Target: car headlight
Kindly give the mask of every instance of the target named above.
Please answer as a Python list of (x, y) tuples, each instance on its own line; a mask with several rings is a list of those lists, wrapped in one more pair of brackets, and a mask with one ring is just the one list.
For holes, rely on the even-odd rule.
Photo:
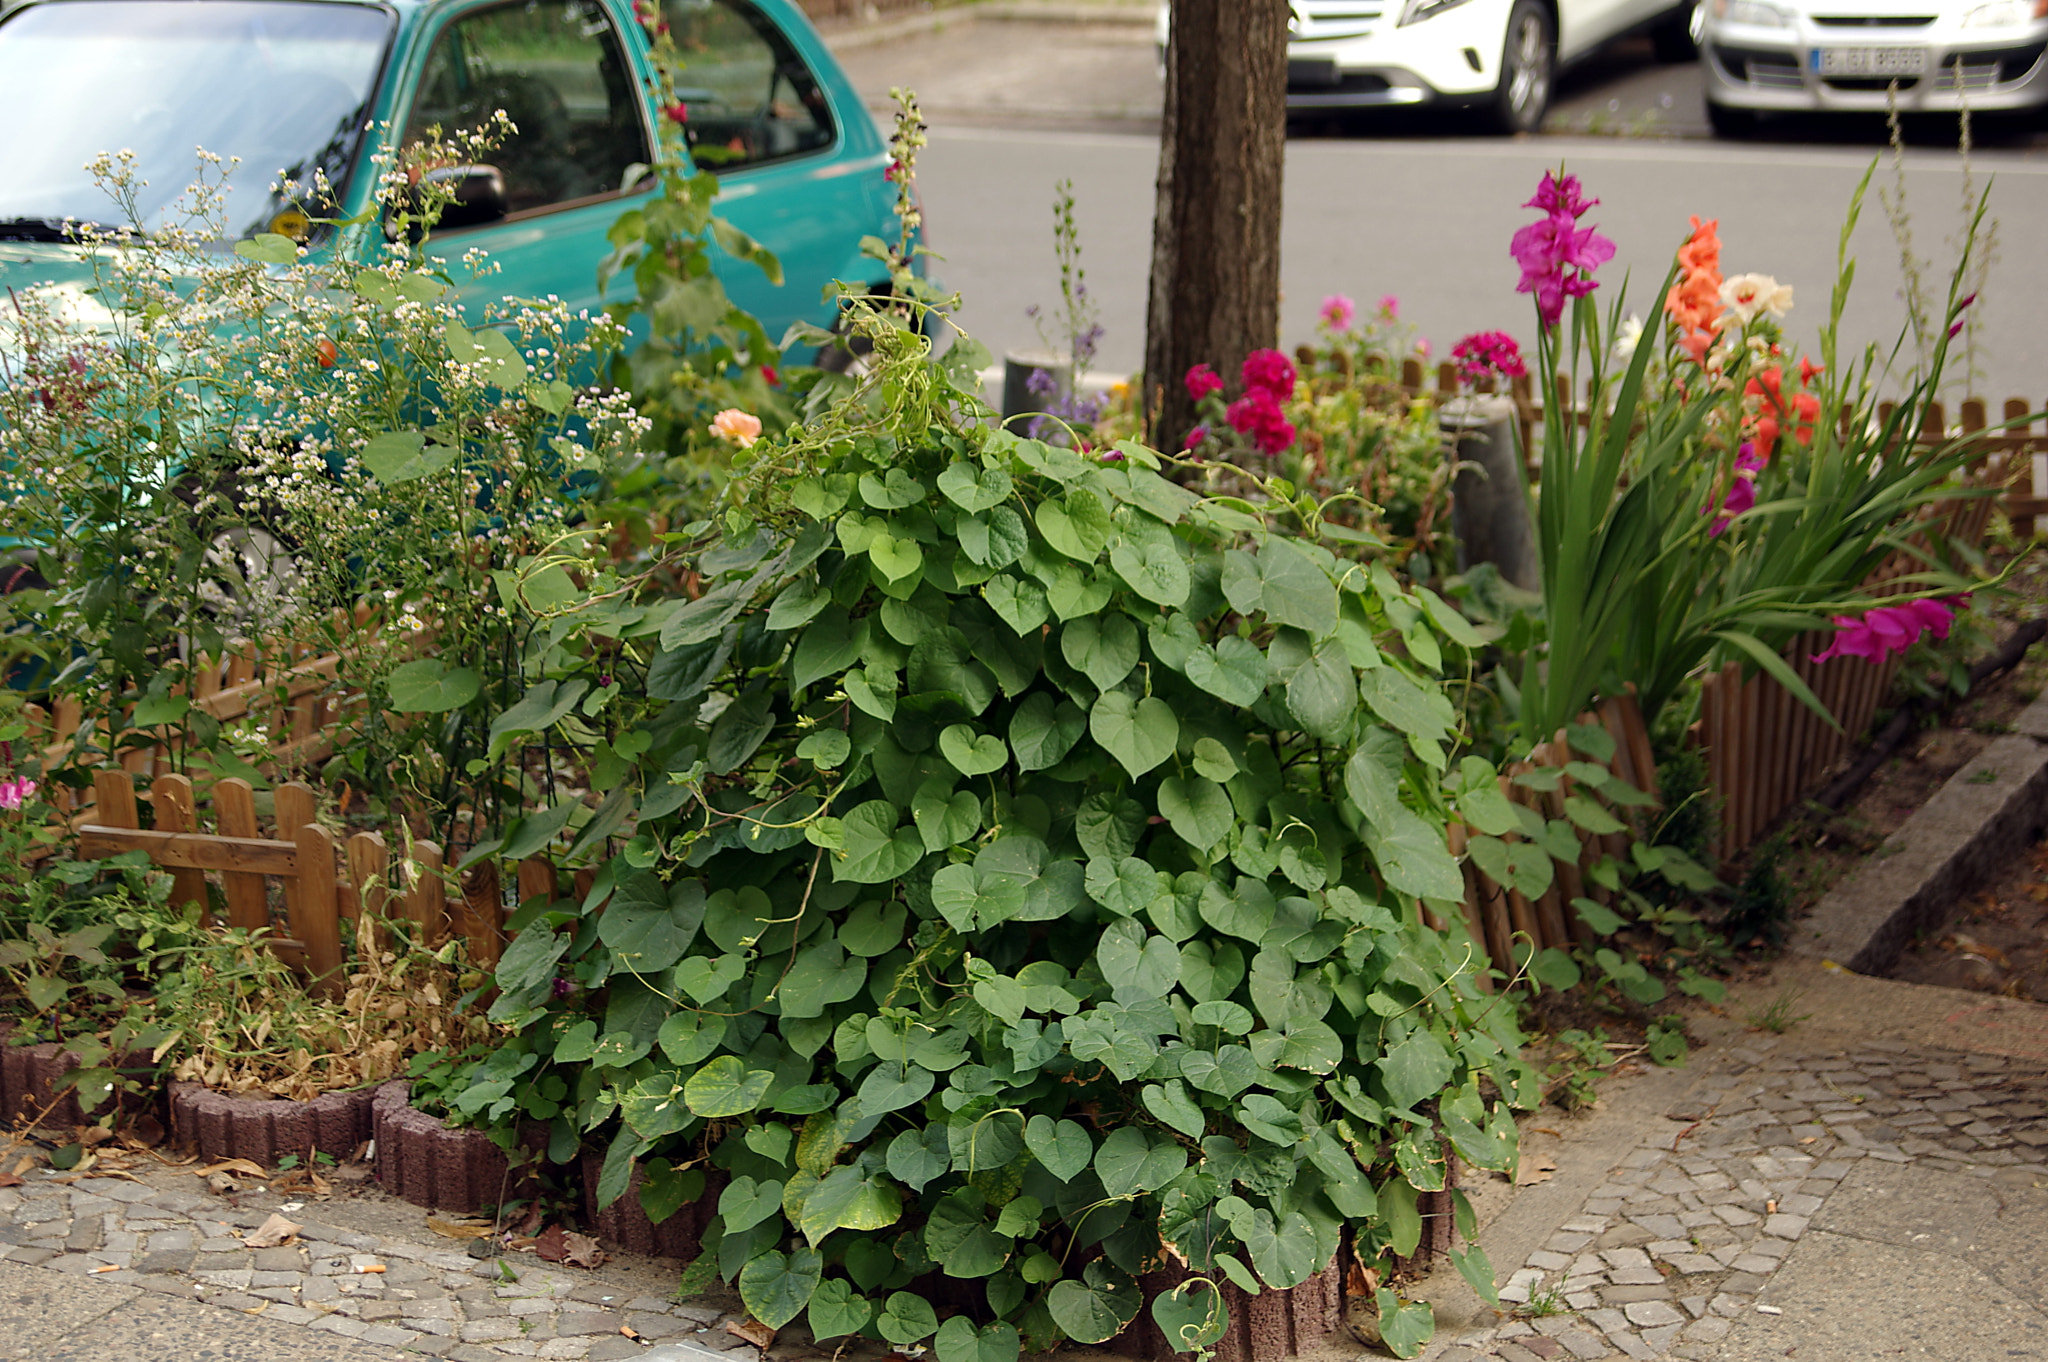
[(1714, 0), (1713, 10), (1716, 19), (1725, 23), (1772, 28), (1790, 27), (1791, 19), (1786, 12), (1761, 0)]
[(1995, 2), (1978, 6), (1966, 12), (1962, 20), (1963, 27), (2006, 27), (2017, 26), (2048, 16), (2048, 0), (1995, 0)]
[(1468, 0), (1408, 0), (1397, 22), (1397, 27), (1403, 27), (1429, 19), (1464, 4)]

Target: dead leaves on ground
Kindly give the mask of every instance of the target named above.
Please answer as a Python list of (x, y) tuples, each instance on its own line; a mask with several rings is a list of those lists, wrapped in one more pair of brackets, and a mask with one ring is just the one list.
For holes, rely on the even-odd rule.
[(462, 1241), (489, 1237), (493, 1232), (493, 1225), (486, 1223), (465, 1223), (453, 1222), (429, 1215), (426, 1220), (428, 1228), (442, 1237)]
[(600, 1247), (595, 1237), (566, 1230), (558, 1225), (549, 1228), (530, 1240), (532, 1250), (544, 1261), (594, 1269), (610, 1257)]
[(776, 1336), (776, 1330), (749, 1316), (742, 1320), (727, 1320), (724, 1325), (725, 1331), (755, 1346), (765, 1352), (773, 1343)]
[(1516, 1186), (1528, 1186), (1550, 1181), (1558, 1168), (1556, 1161), (1550, 1157), (1539, 1155), (1525, 1155), (1520, 1161), (1514, 1180)]
[(285, 1246), (296, 1242), (296, 1237), (303, 1226), (274, 1212), (254, 1231), (243, 1237), (244, 1246), (252, 1249)]

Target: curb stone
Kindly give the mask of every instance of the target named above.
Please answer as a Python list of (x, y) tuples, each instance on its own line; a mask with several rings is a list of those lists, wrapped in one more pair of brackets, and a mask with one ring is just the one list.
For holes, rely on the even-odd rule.
[(1986, 880), (2004, 860), (2026, 847), (2048, 826), (2048, 696), (2033, 702), (2015, 721), (2015, 733), (1998, 739), (1954, 775), (1854, 873), (1828, 893), (1799, 928), (1791, 949), (1840, 963), (1861, 974), (1883, 974), (1893, 966), (1913, 936), (1943, 926), (1957, 901)]
[(216, 1092), (198, 1083), (172, 1082), (168, 1100), (173, 1139), (192, 1146), (207, 1161), (239, 1156), (267, 1166), (290, 1154), (309, 1161), (315, 1149), (344, 1159), (372, 1135), (373, 1090), (326, 1093), (304, 1102), (278, 1098), (256, 1098)]

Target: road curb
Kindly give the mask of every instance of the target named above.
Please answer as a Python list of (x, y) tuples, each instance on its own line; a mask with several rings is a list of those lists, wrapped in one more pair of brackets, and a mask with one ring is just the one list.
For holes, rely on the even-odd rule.
[(994, 0), (990, 3), (935, 9), (915, 15), (853, 26), (820, 29), (823, 40), (834, 53), (855, 50), (920, 36), (957, 25), (971, 25), (986, 22), (1010, 22), (1150, 28), (1155, 22), (1151, 9), (1135, 6), (1080, 3), (1033, 4)]
[(2015, 723), (2015, 733), (1999, 738), (1957, 772), (1849, 878), (1830, 890), (1796, 934), (1791, 949), (1840, 963), (1861, 974), (1883, 974), (1891, 969), (1914, 936), (1945, 924), (1957, 900), (1983, 883), (2005, 859), (2032, 843), (2048, 824), (2048, 696), (2033, 702)]

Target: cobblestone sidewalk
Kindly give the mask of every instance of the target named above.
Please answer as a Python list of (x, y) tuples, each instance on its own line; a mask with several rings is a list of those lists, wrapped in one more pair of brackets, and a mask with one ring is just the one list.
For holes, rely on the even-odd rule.
[(604, 1361), (648, 1355), (648, 1343), (685, 1343), (717, 1353), (747, 1346), (724, 1329), (718, 1309), (651, 1296), (631, 1296), (585, 1272), (562, 1271), (524, 1254), (485, 1260), (400, 1238), (351, 1232), (288, 1214), (303, 1226), (296, 1246), (249, 1249), (239, 1236), (263, 1223), (269, 1211), (229, 1209), (213, 1197), (122, 1180), (89, 1178), (72, 1185), (34, 1184), (0, 1191), (0, 1258), (107, 1283), (117, 1283), (386, 1347), (467, 1362), (496, 1362), (506, 1357)]
[(1520, 1317), (1439, 1340), (1423, 1355), (1427, 1362), (1714, 1358), (1734, 1319), (1749, 1311), (1776, 1312), (1768, 1299), (1773, 1275), (1858, 1160), (1879, 1160), (2029, 1187), (2048, 1174), (2048, 1076), (2036, 1064), (1873, 1041), (1852, 1050), (1814, 1055), (1770, 1036), (1706, 1059), (1692, 1096), (1620, 1158), (1582, 1208), (1512, 1274), (1499, 1295)]

